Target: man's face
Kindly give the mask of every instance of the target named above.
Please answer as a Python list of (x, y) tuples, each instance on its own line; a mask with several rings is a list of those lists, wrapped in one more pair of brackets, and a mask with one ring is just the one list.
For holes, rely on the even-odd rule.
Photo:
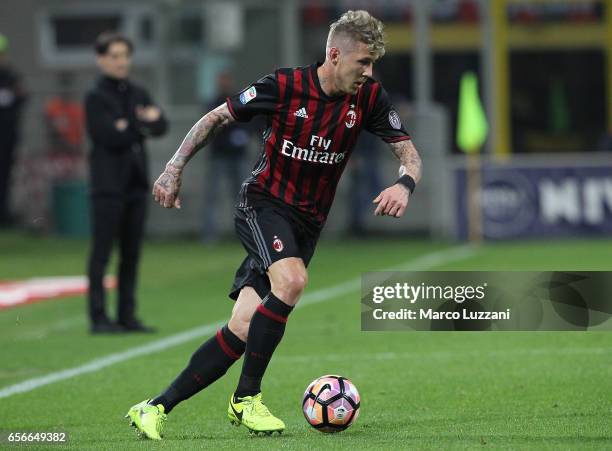
[(108, 48), (106, 54), (98, 55), (96, 59), (99, 68), (104, 74), (117, 79), (124, 79), (128, 77), (131, 65), (131, 53), (128, 46), (122, 42), (113, 42)]
[(361, 42), (354, 42), (344, 50), (340, 50), (336, 67), (336, 85), (343, 93), (350, 94), (355, 94), (358, 90), (372, 74), (374, 57), (370, 52), (367, 45)]

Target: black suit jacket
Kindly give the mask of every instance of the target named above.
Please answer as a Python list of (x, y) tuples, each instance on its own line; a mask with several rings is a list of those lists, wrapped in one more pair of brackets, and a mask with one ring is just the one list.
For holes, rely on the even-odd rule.
[[(87, 132), (93, 145), (89, 159), (91, 192), (93, 196), (115, 196), (128, 197), (146, 195), (149, 189), (147, 158), (145, 144), (145, 137), (163, 135), (167, 129), (167, 122), (163, 114), (157, 121), (150, 123), (140, 122), (136, 116), (136, 107), (154, 105), (146, 90), (128, 80), (118, 80), (107, 77), (100, 77), (93, 88), (87, 92), (85, 102)], [(116, 128), (115, 123), (119, 119), (127, 119), (128, 127), (121, 132)]]

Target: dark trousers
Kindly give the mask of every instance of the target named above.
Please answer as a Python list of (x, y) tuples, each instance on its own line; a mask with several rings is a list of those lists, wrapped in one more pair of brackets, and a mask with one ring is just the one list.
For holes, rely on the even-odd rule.
[(144, 231), (147, 205), (147, 197), (143, 195), (128, 200), (117, 197), (92, 197), (92, 216), (93, 232), (88, 270), (89, 284), (89, 314), (92, 322), (100, 321), (106, 319), (105, 294), (103, 280), (114, 243), (118, 240), (119, 248), (118, 297), (118, 321), (127, 323), (135, 317), (136, 300), (135, 295), (138, 265)]
[[(10, 136), (0, 136), (0, 225), (8, 222), (10, 218), (9, 206), (10, 200), (10, 179), (15, 157), (15, 148), (18, 140), (9, 133)], [(0, 131), (0, 133), (4, 133), (4, 131)]]

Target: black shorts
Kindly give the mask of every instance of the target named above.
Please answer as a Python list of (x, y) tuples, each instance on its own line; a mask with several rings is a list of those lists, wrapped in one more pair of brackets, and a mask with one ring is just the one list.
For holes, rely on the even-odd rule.
[(270, 281), (266, 272), (268, 267), (273, 263), (284, 258), (293, 257), (301, 258), (307, 267), (313, 255), (320, 234), (320, 230), (309, 227), (295, 215), (290, 206), (283, 206), (272, 203), (260, 203), (250, 206), (237, 206), (235, 212), (235, 227), (239, 238), (248, 254), (238, 269), (229, 296), (232, 299), (236, 300), (241, 289), (245, 286), (252, 286), (262, 299), (268, 294), (271, 288)]

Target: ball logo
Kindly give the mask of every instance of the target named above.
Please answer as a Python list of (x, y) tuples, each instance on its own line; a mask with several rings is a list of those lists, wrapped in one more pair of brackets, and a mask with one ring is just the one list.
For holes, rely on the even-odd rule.
[(346, 116), (345, 125), (347, 128), (351, 128), (355, 125), (357, 117), (357, 115), (354, 109), (354, 105), (352, 104), (350, 105), (350, 109), (347, 113)]
[(284, 248), (283, 242), (276, 236), (274, 236), (273, 247), (276, 252), (281, 252)]
[(334, 412), (335, 416), (338, 420), (343, 420), (346, 415), (348, 411), (344, 406), (339, 406), (341, 407), (336, 408)]
[(393, 110), (391, 110), (388, 116), (389, 122), (392, 128), (399, 130), (402, 126), (400, 118), (397, 112)]

